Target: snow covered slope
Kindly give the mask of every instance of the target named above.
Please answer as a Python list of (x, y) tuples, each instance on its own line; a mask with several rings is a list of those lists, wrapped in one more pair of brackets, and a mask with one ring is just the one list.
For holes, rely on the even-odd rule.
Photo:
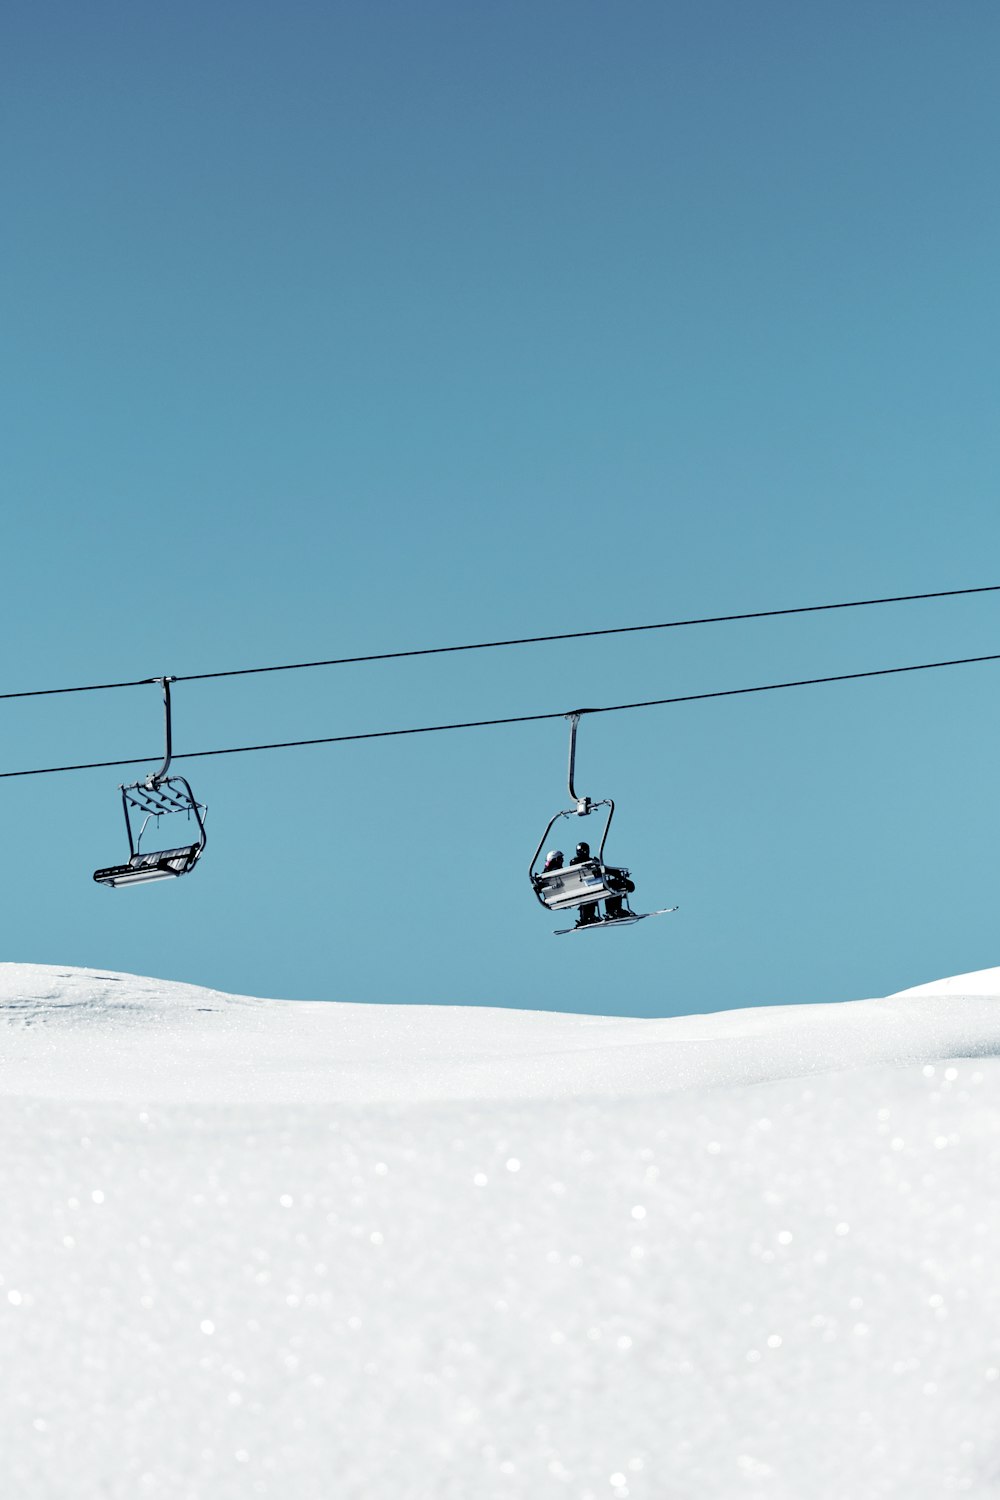
[(644, 1021), (495, 1010), (263, 1001), (123, 975), (0, 964), (0, 1203), (0, 1495), (30, 1500), (281, 1496), (281, 1500), (536, 1500), (699, 1500), (757, 1494), (789, 1500), (1000, 1495), (1000, 1199), (1000, 969), (952, 979), (879, 1000)]

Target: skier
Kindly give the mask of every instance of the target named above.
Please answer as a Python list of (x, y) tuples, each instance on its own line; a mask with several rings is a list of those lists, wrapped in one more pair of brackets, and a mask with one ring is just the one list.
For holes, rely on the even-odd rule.
[(605, 903), (605, 912), (607, 920), (616, 920), (626, 915), (623, 906), (626, 895), (633, 893), (636, 885), (622, 868), (608, 866), (605, 871), (606, 883), (619, 894), (606, 898)]
[[(578, 919), (575, 925), (579, 927), (592, 924), (600, 920), (598, 912), (598, 902), (584, 904), (580, 906)], [(590, 862), (592, 858), (589, 843), (581, 842), (577, 844), (574, 858), (570, 862), (571, 867)]]
[[(606, 883), (616, 894), (605, 899), (605, 920), (617, 920), (627, 915), (624, 907), (625, 897), (635, 891), (635, 884), (629, 877), (624, 869), (617, 867), (605, 866), (604, 871)], [(580, 907), (580, 915), (577, 925), (582, 926), (600, 920), (598, 912), (598, 903), (589, 903)], [(574, 865), (590, 861), (592, 857), (589, 845), (582, 841), (576, 848), (576, 855), (570, 863)]]

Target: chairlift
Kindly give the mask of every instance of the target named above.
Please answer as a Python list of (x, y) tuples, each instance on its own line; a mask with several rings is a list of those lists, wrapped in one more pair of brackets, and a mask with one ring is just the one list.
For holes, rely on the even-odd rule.
[[(130, 853), (127, 863), (97, 870), (92, 877), (96, 882), (112, 888), (185, 875), (194, 868), (206, 845), (205, 817), (207, 809), (197, 802), (186, 777), (168, 775), (172, 752), (170, 685), (172, 677), (150, 679), (161, 684), (163, 691), (165, 718), (165, 758), (160, 769), (138, 782), (120, 787)], [(197, 830), (195, 842), (167, 848), (141, 849), (142, 841), (151, 820), (158, 831), (161, 817), (184, 815), (189, 823), (193, 817)]]
[[(604, 852), (615, 806), (613, 799), (593, 800), (576, 792), (574, 783), (577, 732), (580, 717), (589, 710), (578, 710), (566, 716), (570, 722), (568, 789), (575, 806), (553, 814), (542, 835), (529, 868), (529, 875), (536, 898), (547, 910), (554, 911), (590, 907), (589, 915), (582, 912), (578, 926), (606, 925), (640, 919), (628, 907), (629, 873), (627, 869), (606, 865)], [(603, 809), (607, 809), (596, 853), (576, 863), (565, 864), (551, 870), (536, 870), (538, 863), (553, 828), (561, 818), (586, 818), (599, 813)], [(596, 916), (598, 902), (609, 899), (614, 903), (621, 915), (601, 917)]]

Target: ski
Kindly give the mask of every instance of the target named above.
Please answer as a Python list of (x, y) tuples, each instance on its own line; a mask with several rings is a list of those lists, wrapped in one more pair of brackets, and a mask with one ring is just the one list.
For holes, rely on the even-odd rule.
[(631, 913), (615, 918), (599, 918), (592, 922), (581, 925), (576, 925), (567, 929), (556, 929), (553, 935), (566, 935), (583, 932), (598, 928), (617, 927), (632, 925), (647, 918), (671, 913), (678, 910), (677, 905), (669, 908), (658, 909), (652, 912), (636, 914)]

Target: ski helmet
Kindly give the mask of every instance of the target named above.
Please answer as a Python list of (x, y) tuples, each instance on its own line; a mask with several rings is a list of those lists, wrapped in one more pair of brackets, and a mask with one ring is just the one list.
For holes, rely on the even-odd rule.
[(579, 842), (576, 847), (576, 855), (579, 857), (590, 857), (590, 847), (588, 843), (584, 842)]

